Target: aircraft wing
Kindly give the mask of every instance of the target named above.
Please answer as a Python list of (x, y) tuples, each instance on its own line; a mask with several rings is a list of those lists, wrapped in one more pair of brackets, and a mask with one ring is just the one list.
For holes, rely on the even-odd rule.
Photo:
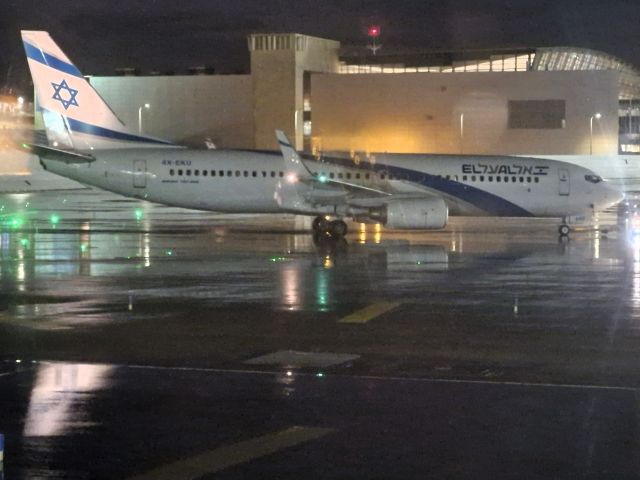
[(372, 207), (381, 206), (393, 200), (427, 198), (436, 197), (427, 193), (412, 193), (400, 194), (385, 190), (382, 186), (376, 187), (361, 185), (338, 179), (319, 176), (311, 171), (299, 154), (295, 150), (284, 133), (280, 131), (275, 131), (285, 163), (285, 168), (289, 173), (287, 181), (281, 182), (276, 192), (275, 197), (281, 207), (290, 211), (307, 212), (330, 209), (336, 210), (342, 207)]
[(29, 144), (27, 143), (22, 145), (39, 157), (44, 159), (63, 162), (69, 164), (75, 164), (90, 163), (96, 160), (93, 156), (86, 154), (53, 148), (48, 146), (37, 144)]

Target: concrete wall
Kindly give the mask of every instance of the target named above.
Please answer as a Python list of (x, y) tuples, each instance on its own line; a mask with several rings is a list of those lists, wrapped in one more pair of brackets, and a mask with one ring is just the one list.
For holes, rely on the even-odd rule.
[[(339, 42), (296, 34), (276, 34), (272, 35), (253, 35), (249, 40), (251, 57), (251, 74), (253, 85), (254, 119), (255, 129), (255, 147), (259, 149), (278, 149), (274, 133), (275, 129), (281, 129), (294, 141), (297, 148), (301, 150), (303, 142), (302, 130), (303, 122), (303, 80), (305, 71), (326, 72), (337, 72)], [(272, 48), (278, 39), (288, 39), (288, 48)], [(262, 37), (262, 41), (258, 47), (257, 37)]]
[[(593, 122), (593, 153), (614, 155), (618, 149), (618, 73), (610, 71), (569, 72), (456, 73), (348, 74), (313, 74), (311, 80), (312, 128), (313, 143), (323, 150), (343, 150), (452, 153), (522, 154), (588, 154), (590, 137), (589, 118), (598, 111), (603, 117)], [(566, 103), (566, 119), (564, 129), (508, 129), (508, 100), (546, 100), (564, 99)], [(461, 135), (460, 117), (463, 113), (463, 135)]]
[(91, 83), (112, 108), (123, 122), (134, 130), (138, 130), (138, 108), (146, 103), (150, 103), (151, 109), (142, 109), (142, 133), (149, 135), (185, 143), (195, 143), (201, 145), (204, 138), (209, 136), (219, 147), (240, 148), (253, 148), (253, 106), (251, 76), (247, 75), (194, 75), (196, 76), (98, 77), (91, 77)]

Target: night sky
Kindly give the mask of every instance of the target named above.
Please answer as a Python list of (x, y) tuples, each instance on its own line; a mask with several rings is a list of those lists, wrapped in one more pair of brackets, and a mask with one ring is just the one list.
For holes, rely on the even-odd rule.
[(110, 0), (0, 0), (0, 88), (6, 84), (29, 91), (29, 79), (19, 36), (19, 29), (47, 29), (84, 74), (111, 75), (116, 67), (137, 67), (143, 72), (153, 71), (184, 73), (188, 67), (200, 65), (214, 66), (219, 73), (249, 72), (246, 37), (248, 33), (295, 32), (338, 40), (347, 45), (367, 44), (366, 25), (376, 24), (382, 27), (381, 43), (388, 48), (460, 49), (477, 48), (555, 46), (566, 45), (603, 50), (640, 67), (640, 0), (456, 0), (397, 0), (393, 1), (371, 0)]

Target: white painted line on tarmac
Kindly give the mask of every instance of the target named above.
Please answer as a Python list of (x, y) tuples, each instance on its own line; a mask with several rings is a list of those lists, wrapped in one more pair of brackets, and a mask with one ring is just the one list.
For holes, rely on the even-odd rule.
[[(457, 379), (437, 378), (407, 377), (364, 375), (347, 375), (326, 373), (323, 378), (361, 379), (371, 380), (401, 382), (430, 383), (471, 384), (499, 386), (508, 386), (542, 388), (557, 388), (591, 390), (623, 391), (636, 393), (640, 391), (640, 387), (632, 387), (586, 384), (543, 383), (490, 380)], [(175, 367), (144, 365), (114, 365), (120, 367), (136, 369), (161, 370), (166, 370), (194, 372), (263, 375), (282, 375), (282, 370), (223, 369), (202, 367)], [(296, 372), (296, 376), (317, 377), (316, 373)]]
[(237, 465), (319, 438), (335, 431), (328, 428), (294, 426), (286, 429), (209, 451), (160, 467), (130, 478), (129, 480), (173, 480), (177, 479), (190, 480), (221, 471), (222, 470)]

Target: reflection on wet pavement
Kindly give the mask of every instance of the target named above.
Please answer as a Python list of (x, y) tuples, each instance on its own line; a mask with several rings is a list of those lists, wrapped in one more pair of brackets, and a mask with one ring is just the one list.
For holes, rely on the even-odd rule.
[(37, 366), (36, 377), (31, 393), (22, 437), (45, 437), (69, 435), (72, 428), (80, 428), (91, 426), (89, 406), (94, 392), (105, 388), (110, 373), (113, 367), (101, 365), (52, 363), (42, 363)]
[[(65, 195), (7, 196), (0, 199), (0, 340), (0, 433), (7, 434), (7, 478), (129, 478), (195, 458), (216, 469), (221, 452), (233, 451), (252, 461), (216, 471), (216, 478), (343, 478), (349, 476), (364, 478), (478, 478), (516, 472), (540, 478), (565, 478), (574, 474), (595, 478), (634, 478), (640, 461), (636, 436), (637, 353), (640, 348), (640, 237), (627, 232), (585, 231), (559, 243), (554, 220), (457, 219), (443, 232), (401, 233), (355, 224), (345, 242), (314, 242), (298, 218), (228, 216), (177, 210), (87, 192)], [(307, 360), (329, 356), (350, 360), (316, 367)], [(324, 470), (308, 471), (309, 460), (326, 465)]]

